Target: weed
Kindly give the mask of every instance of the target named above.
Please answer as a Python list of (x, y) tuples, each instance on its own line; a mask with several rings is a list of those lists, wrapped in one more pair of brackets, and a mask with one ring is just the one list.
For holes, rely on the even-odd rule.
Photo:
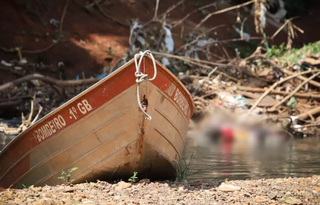
[(127, 180), (134, 183), (138, 181), (138, 177), (136, 176), (138, 173), (139, 172), (135, 172), (134, 171), (133, 176), (132, 176)]
[(86, 41), (81, 39), (79, 40), (80, 44), (85, 45), (86, 45)]
[(277, 58), (282, 56), (284, 55), (286, 51), (285, 47), (285, 43), (282, 43), (281, 45), (277, 47), (278, 46), (272, 45), (271, 49), (268, 45), (267, 50), (267, 56), (270, 57), (277, 57)]
[(69, 184), (74, 180), (71, 180), (71, 173), (77, 170), (78, 168), (79, 167), (74, 167), (66, 171), (62, 171), (60, 178), (59, 176), (58, 179), (62, 179), (63, 180), (68, 184)]
[(110, 55), (114, 55), (114, 53), (111, 47), (108, 47), (110, 48), (105, 51), (105, 52)]
[(193, 154), (192, 154), (188, 163), (187, 163), (185, 159), (178, 161), (180, 162), (174, 161), (173, 162), (176, 173), (176, 180), (180, 182), (183, 182), (187, 177), (191, 175), (191, 170), (190, 170), (192, 159), (193, 161)]
[(279, 46), (280, 47), (274, 46), (273, 46), (270, 48), (267, 47), (267, 57), (273, 57), (278, 58), (278, 60), (284, 64), (284, 63), (293, 64), (297, 63), (304, 55), (320, 53), (320, 42), (313, 42), (315, 43), (310, 43), (306, 45), (305, 44), (302, 48), (296, 49), (298, 48), (294, 48), (288, 51), (285, 50), (284, 43)]

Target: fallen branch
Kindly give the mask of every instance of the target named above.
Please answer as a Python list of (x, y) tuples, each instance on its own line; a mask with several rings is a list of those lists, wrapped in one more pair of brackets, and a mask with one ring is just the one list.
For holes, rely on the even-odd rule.
[(297, 92), (306, 84), (311, 80), (319, 75), (320, 75), (320, 72), (317, 72), (317, 73), (313, 75), (307, 79), (303, 82), (298, 85), (291, 93), (284, 98), (278, 103), (271, 108), (271, 110), (273, 110), (283, 103), (288, 100)]
[(156, 0), (156, 5), (154, 15), (154, 19), (156, 19), (158, 11), (159, 5), (159, 1), (161, 0)]
[(183, 22), (190, 16), (196, 12), (200, 11), (207, 8), (214, 6), (216, 6), (217, 2), (213, 2), (215, 3), (211, 3), (207, 5), (200, 7), (187, 14), (187, 15), (177, 22), (174, 23), (173, 27), (175, 27), (179, 25)]
[(49, 77), (38, 74), (31, 74), (26, 76), (25, 76), (14, 81), (7, 83), (4, 84), (0, 86), (0, 91), (2, 91), (9, 88), (13, 86), (19, 85), (20, 83), (29, 81), (34, 80), (40, 80), (45, 83), (53, 85), (60, 87), (64, 87), (73, 85), (88, 84), (94, 83), (99, 81), (100, 79), (93, 78), (89, 79), (71, 80), (65, 81), (59, 80)]
[[(320, 88), (320, 83), (319, 83), (315, 81), (311, 80), (309, 83), (312, 85)], [(282, 69), (283, 72), (289, 75), (291, 75), (294, 73), (290, 71), (285, 69)], [(297, 78), (301, 80), (306, 80), (307, 78), (303, 76), (298, 76)]]
[(229, 11), (236, 9), (239, 9), (240, 8), (251, 4), (254, 3), (254, 0), (252, 0), (247, 2), (234, 6), (228, 8), (213, 12), (209, 14), (197, 25), (196, 26), (194, 29), (195, 30), (201, 26), (204, 22), (208, 20), (211, 16), (223, 13)]
[(215, 66), (226, 67), (230, 65), (220, 63), (216, 63), (209, 61), (197, 59), (189, 57), (180, 56), (167, 53), (163, 53), (154, 51), (151, 52), (155, 55), (158, 55), (170, 58), (173, 58), (181, 60), (188, 62), (193, 62), (191, 63), (196, 62), (197, 64), (195, 65), (202, 63)]
[[(242, 91), (246, 91), (256, 93), (263, 93), (268, 89), (260, 88), (255, 88), (249, 87), (237, 86), (237, 90)], [(300, 93), (295, 93), (293, 96), (300, 98), (315, 99), (320, 99), (320, 95), (312, 94), (304, 93), (306, 94)], [(269, 92), (271, 93), (269, 94), (280, 95), (288, 95), (291, 93), (283, 91), (278, 91), (274, 90)]]
[(314, 70), (310, 71), (307, 71), (295, 74), (287, 77), (281, 80), (274, 83), (270, 88), (266, 90), (263, 94), (252, 106), (249, 111), (249, 114), (254, 110), (261, 101), (265, 97), (273, 90), (274, 90), (274, 88), (283, 83), (291, 79), (299, 76), (305, 74), (320, 71), (318, 70)]
[(143, 24), (143, 27), (145, 27), (152, 22), (156, 21), (162, 17), (165, 16), (173, 10), (178, 6), (184, 2), (186, 0), (182, 0), (177, 3), (173, 5), (169, 8), (163, 13), (155, 18), (153, 18), (149, 21)]
[(302, 113), (296, 116), (298, 118), (301, 120), (303, 120), (307, 119), (310, 115), (312, 116), (317, 114), (320, 113), (320, 106), (318, 107), (317, 107), (313, 109), (306, 111), (308, 112)]
[[(278, 66), (277, 65), (273, 63), (268, 60), (263, 60), (263, 63), (265, 63), (279, 70), (288, 75), (294, 75), (294, 73), (288, 70)], [(319, 83), (315, 81), (312, 80), (308, 83), (312, 85), (320, 88), (320, 83)], [(298, 79), (303, 80), (303, 81), (307, 79), (306, 77), (302, 76), (297, 76)]]
[[(197, 60), (194, 58), (187, 57), (174, 55), (166, 53), (162, 53), (153, 51), (151, 52), (155, 55), (159, 55), (164, 56), (169, 58), (173, 58), (181, 60), (191, 64), (197, 65), (197, 66), (212, 70), (215, 69), (210, 66), (203, 64), (200, 62), (205, 62), (209, 64), (211, 64), (217, 66), (226, 67), (229, 65), (223, 64), (215, 63), (207, 61), (199, 60)], [(233, 80), (237, 82), (239, 80), (235, 78), (226, 74), (225, 73), (220, 71), (215, 71), (223, 75), (228, 78)]]

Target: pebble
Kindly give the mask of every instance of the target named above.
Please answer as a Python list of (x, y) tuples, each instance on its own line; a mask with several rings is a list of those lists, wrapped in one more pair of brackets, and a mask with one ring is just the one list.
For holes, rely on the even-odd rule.
[(298, 199), (291, 197), (287, 197), (289, 198), (285, 198), (284, 201), (285, 203), (294, 205), (298, 205), (302, 204), (301, 200), (299, 199)]
[(126, 189), (131, 187), (133, 185), (131, 183), (123, 182), (125, 181), (120, 181), (117, 185), (116, 190), (120, 191), (121, 190)]
[(315, 187), (314, 186), (313, 191), (318, 192), (320, 192), (320, 187)]
[(264, 203), (268, 201), (268, 199), (264, 197), (260, 197), (256, 199), (255, 202), (260, 203)]
[(222, 183), (219, 187), (219, 190), (224, 192), (228, 192), (237, 191), (241, 189), (241, 187), (236, 186), (229, 184)]
[(268, 192), (268, 197), (271, 199), (275, 199), (277, 196), (277, 192), (270, 192), (269, 194)]

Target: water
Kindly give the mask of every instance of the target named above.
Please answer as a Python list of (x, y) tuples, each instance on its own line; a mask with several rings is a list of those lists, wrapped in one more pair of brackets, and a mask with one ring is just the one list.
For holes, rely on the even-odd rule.
[(311, 138), (298, 139), (286, 144), (280, 145), (280, 149), (274, 150), (265, 149), (263, 152), (261, 148), (259, 148), (254, 151), (237, 147), (232, 148), (233, 144), (229, 143), (222, 145), (216, 145), (196, 146), (195, 140), (191, 138), (187, 139), (184, 156), (187, 161), (193, 153), (193, 160), (191, 160), (191, 172), (194, 174), (188, 178), (191, 180), (196, 179), (252, 179), (263, 178), (294, 177), (305, 177), (320, 174), (320, 138), (316, 137), (309, 137)]
[[(247, 150), (240, 147), (236, 147), (232, 149), (232, 144), (200, 146), (196, 146), (195, 140), (191, 138), (187, 138), (185, 150), (185, 158), (189, 160), (193, 153), (193, 159), (191, 163), (191, 170), (194, 174), (188, 178), (191, 179), (246, 179), (268, 178), (283, 177), (302, 177), (316, 175), (320, 175), (320, 138), (316, 137), (301, 139), (292, 141), (293, 143), (281, 145), (281, 151), (276, 152), (273, 150), (265, 150), (270, 153), (267, 155), (264, 154), (258, 155), (256, 151), (251, 153)], [(0, 136), (0, 150), (14, 138), (11, 136)]]

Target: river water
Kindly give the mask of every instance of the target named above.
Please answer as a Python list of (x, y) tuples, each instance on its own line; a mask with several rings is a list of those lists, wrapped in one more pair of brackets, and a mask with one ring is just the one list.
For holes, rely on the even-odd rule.
[(254, 149), (249, 149), (242, 146), (235, 146), (234, 143), (214, 144), (208, 144), (204, 146), (198, 146), (195, 140), (191, 138), (187, 139), (184, 156), (187, 162), (190, 161), (191, 156), (193, 157), (191, 161), (190, 170), (192, 175), (187, 178), (192, 179), (252, 179), (263, 178), (294, 177), (302, 177), (316, 175), (320, 174), (320, 137), (311, 137), (309, 138), (299, 139), (293, 140), (289, 143), (282, 144), (276, 149), (270, 149), (261, 147), (257, 147)]
[[(290, 143), (281, 145), (281, 149), (275, 150), (266, 149), (263, 151), (260, 147), (254, 151), (250, 151), (246, 148), (233, 146), (235, 145), (231, 143), (219, 144), (209, 144), (205, 146), (199, 146), (193, 138), (187, 138), (186, 145), (184, 152), (184, 158), (188, 161), (192, 157), (190, 168), (192, 175), (188, 177), (190, 180), (195, 179), (254, 179), (259, 178), (292, 177), (300, 177), (316, 175), (320, 174), (320, 137), (311, 137), (302, 139), (294, 140)], [(8, 137), (0, 136), (0, 150), (14, 138)]]

